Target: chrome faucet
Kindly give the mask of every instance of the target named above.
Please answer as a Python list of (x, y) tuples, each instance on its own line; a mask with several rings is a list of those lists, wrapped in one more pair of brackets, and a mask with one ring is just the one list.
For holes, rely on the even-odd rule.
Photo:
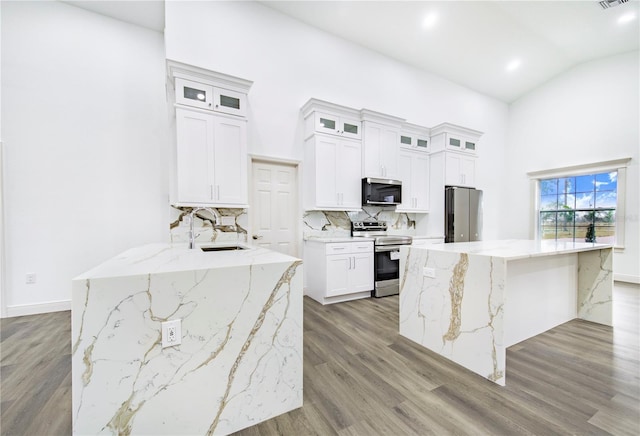
[(213, 215), (214, 219), (214, 228), (220, 225), (221, 221), (221, 217), (219, 213), (215, 208), (207, 207), (196, 207), (192, 209), (189, 215), (190, 217), (189, 244), (190, 249), (195, 249), (195, 243), (194, 220), (197, 212), (203, 210), (207, 211)]

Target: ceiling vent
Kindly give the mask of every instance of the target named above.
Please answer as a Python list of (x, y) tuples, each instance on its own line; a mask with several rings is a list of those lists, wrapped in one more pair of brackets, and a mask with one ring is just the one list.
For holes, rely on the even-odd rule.
[(599, 3), (603, 9), (607, 9), (616, 6), (623, 4), (628, 2), (630, 0), (602, 0), (604, 1), (599, 1)]

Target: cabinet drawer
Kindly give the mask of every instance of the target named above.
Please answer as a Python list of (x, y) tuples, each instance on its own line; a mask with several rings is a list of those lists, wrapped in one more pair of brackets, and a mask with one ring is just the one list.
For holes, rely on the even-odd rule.
[(373, 241), (365, 241), (361, 242), (355, 242), (351, 243), (351, 252), (354, 253), (364, 253), (373, 252)]
[(326, 255), (343, 254), (350, 253), (351, 251), (351, 243), (347, 242), (345, 243), (330, 243), (326, 244)]
[(326, 255), (346, 254), (361, 253), (373, 253), (373, 241), (364, 241), (360, 242), (350, 242), (330, 243), (326, 244), (325, 251)]

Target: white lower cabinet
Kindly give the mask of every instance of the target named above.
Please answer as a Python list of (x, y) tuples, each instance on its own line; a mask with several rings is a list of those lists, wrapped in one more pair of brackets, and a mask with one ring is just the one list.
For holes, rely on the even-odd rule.
[(369, 297), (374, 287), (374, 266), (373, 241), (366, 241), (327, 243), (322, 241), (308, 240), (305, 244), (304, 258), (305, 270), (306, 294), (322, 304), (329, 304), (337, 302)]
[(430, 171), (429, 154), (420, 151), (401, 150), (399, 156), (399, 165), (402, 183), (402, 204), (397, 207), (396, 211), (400, 212), (429, 213)]
[(177, 138), (175, 183), (172, 192), (172, 203), (178, 205), (210, 205), (220, 207), (248, 207), (247, 179), (246, 120), (217, 115), (176, 107), (176, 130)]

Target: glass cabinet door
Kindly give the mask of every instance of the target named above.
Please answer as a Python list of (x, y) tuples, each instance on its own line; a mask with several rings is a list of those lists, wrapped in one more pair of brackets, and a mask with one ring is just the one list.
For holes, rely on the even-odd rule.
[(412, 148), (414, 145), (414, 141), (413, 137), (408, 135), (409, 134), (401, 134), (400, 137), (400, 146), (406, 148)]
[(342, 136), (349, 137), (355, 139), (361, 139), (361, 123), (359, 120), (344, 118), (340, 118), (340, 133)]
[(233, 115), (246, 116), (246, 94), (215, 87), (214, 90), (214, 105), (213, 109), (216, 111)]
[(459, 138), (449, 137), (448, 138), (448, 147), (452, 148), (453, 149), (461, 149), (461, 141)]
[(180, 78), (175, 79), (176, 90), (176, 103), (206, 109), (212, 109), (213, 93), (213, 87), (211, 86), (187, 80)]
[(419, 149), (423, 150), (427, 150), (428, 148), (428, 139), (425, 139), (417, 138), (416, 143), (416, 147)]
[(338, 117), (324, 113), (317, 112), (315, 113), (316, 123), (315, 127), (316, 131), (325, 133), (334, 134), (338, 134), (339, 130), (339, 121)]

